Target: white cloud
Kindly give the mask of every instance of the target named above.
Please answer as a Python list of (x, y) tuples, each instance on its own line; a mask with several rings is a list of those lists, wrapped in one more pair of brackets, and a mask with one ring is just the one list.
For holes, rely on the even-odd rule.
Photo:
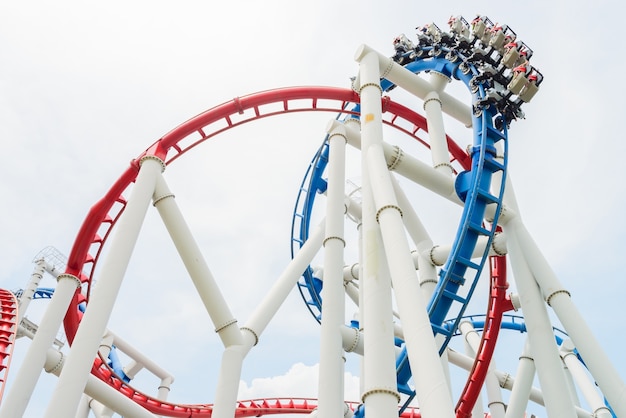
[[(319, 363), (309, 366), (302, 363), (294, 363), (288, 371), (281, 375), (253, 379), (249, 384), (244, 381), (240, 381), (238, 396), (240, 400), (266, 398), (282, 398), (288, 393), (291, 398), (317, 398), (319, 379), (318, 381)], [(359, 382), (359, 378), (353, 375), (349, 372), (344, 372), (344, 387), (345, 399), (354, 401), (360, 399)]]

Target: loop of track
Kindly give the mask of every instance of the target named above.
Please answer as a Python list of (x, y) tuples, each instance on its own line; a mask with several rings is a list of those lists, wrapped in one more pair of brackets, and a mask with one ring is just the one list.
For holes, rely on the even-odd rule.
[[(205, 141), (227, 130), (258, 119), (281, 114), (309, 111), (319, 111), (350, 114), (346, 104), (357, 104), (360, 98), (353, 90), (328, 87), (292, 87), (262, 92), (238, 98), (208, 110), (182, 124), (162, 137), (136, 158), (101, 199), (90, 209), (80, 229), (68, 258), (66, 273), (80, 278), (87, 288), (85, 294), (77, 291), (64, 320), (65, 332), (71, 345), (82, 315), (78, 307), (79, 303), (89, 301), (89, 291), (95, 268), (105, 243), (126, 205), (125, 194), (134, 181), (138, 172), (138, 160), (147, 155), (153, 155), (170, 164), (188, 151)], [(209, 405), (176, 405), (153, 398), (125, 383), (112, 373), (102, 361), (97, 360), (92, 370), (94, 374), (140, 405), (157, 415), (178, 417), (197, 416), (210, 416), (211, 412)], [(416, 140), (421, 141), (417, 133), (425, 124), (425, 118), (412, 110), (388, 99), (384, 99), (385, 119), (384, 123), (403, 132)], [(460, 163), (467, 163), (469, 157), (452, 141), (451, 150)]]

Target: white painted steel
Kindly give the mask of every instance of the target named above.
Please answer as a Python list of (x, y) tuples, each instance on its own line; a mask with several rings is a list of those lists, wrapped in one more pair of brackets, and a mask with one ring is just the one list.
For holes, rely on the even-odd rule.
[(553, 309), (571, 340), (573, 341), (591, 373), (617, 416), (626, 416), (626, 386), (597, 340), (594, 336), (592, 331), (581, 314), (572, 301), (569, 293), (565, 290), (521, 221), (514, 223), (516, 235), (523, 247), (524, 255), (529, 261), (529, 265), (539, 283), (548, 303)]
[[(454, 183), (454, 179), (440, 172), (429, 165), (405, 152), (385, 142), (382, 143), (386, 161), (389, 166), (393, 166), (393, 171), (409, 180), (458, 205), (463, 207), (463, 203), (458, 196), (455, 190)], [(350, 126), (346, 124), (346, 135), (349, 144), (357, 149), (362, 149), (360, 133)], [(515, 205), (511, 207), (503, 205), (499, 220), (500, 223), (506, 223), (508, 219), (514, 218), (518, 212), (516, 209), (516, 204), (515, 199), (510, 199)], [(489, 204), (486, 209), (485, 218), (494, 218), (496, 204)], [(335, 126), (341, 123), (334, 121)]]
[[(448, 176), (439, 172), (429, 165), (403, 151), (399, 160), (397, 158), (397, 152), (392, 145), (384, 142), (382, 143), (387, 163), (394, 166), (393, 171), (439, 195), (461, 206), (463, 204), (456, 194), (454, 187), (454, 180)], [(361, 134), (349, 125), (346, 125), (346, 135), (349, 144), (357, 149), (363, 150)], [(340, 125), (340, 122), (334, 121), (334, 125)]]
[[(170, 387), (174, 380), (173, 375), (168, 372), (155, 362), (130, 344), (126, 340), (109, 330), (107, 330), (103, 342), (108, 340), (108, 347), (115, 345), (118, 350), (126, 355), (132, 360), (128, 365), (123, 368), (125, 373), (130, 379), (134, 379), (136, 375), (140, 370), (145, 369), (161, 380), (158, 389), (157, 399), (166, 400), (169, 393)], [(103, 355), (105, 359), (107, 357)]]
[(88, 418), (90, 411), (90, 405), (91, 398), (84, 394), (83, 394), (80, 401), (75, 418)]
[(381, 107), (381, 94), (379, 79), (378, 58), (373, 54), (355, 57), (360, 65), (359, 73), (362, 81), (360, 92), (361, 100), (361, 128), (362, 150), (361, 157), (363, 206), (362, 211), (362, 231), (361, 270), (360, 277), (362, 326), (368, 336), (365, 341), (362, 374), (364, 378), (362, 400), (370, 418), (387, 418), (397, 414), (397, 405), (400, 399), (396, 385), (395, 357), (392, 312), (391, 281), (386, 260), (383, 253), (382, 240), (376, 220), (375, 208), (367, 168), (367, 154), (371, 143), (381, 142), (382, 138)]
[(116, 232), (112, 239), (110, 251), (104, 263), (90, 301), (89, 308), (85, 313), (79, 327), (67, 361), (58, 381), (45, 414), (46, 418), (69, 417), (75, 414), (100, 342), (103, 335), (140, 230), (150, 201), (155, 188), (156, 181), (164, 167), (163, 161), (155, 157), (144, 157), (134, 186), (123, 213), (118, 220)]
[(535, 364), (530, 352), (530, 346), (527, 338), (522, 353), (520, 357), (515, 378), (515, 384), (512, 386), (506, 413), (505, 418), (519, 418), (524, 416), (530, 396), (533, 381), (535, 374)]
[[(487, 374), (485, 382), (487, 397), (488, 407), (492, 418), (504, 418), (505, 414), (505, 405), (501, 393), (498, 379), (494, 372), (495, 368), (495, 362), (492, 358)], [(459, 325), (459, 329), (467, 342), (473, 351), (473, 356), (475, 356), (479, 349), (481, 339), (471, 323), (468, 321), (462, 321)]]
[(604, 399), (598, 391), (594, 383), (589, 379), (587, 371), (585, 367), (580, 361), (578, 357), (574, 351), (575, 347), (571, 340), (565, 340), (561, 345), (560, 353), (571, 374), (574, 381), (578, 386), (583, 396), (592, 409), (594, 418), (611, 418), (612, 414), (605, 404)]
[[(110, 408), (115, 412), (125, 417), (140, 418), (157, 418), (157, 417), (115, 389), (89, 373), (83, 392), (89, 397)], [(62, 353), (53, 349), (48, 349), (45, 358), (45, 368), (46, 372), (59, 376), (67, 365)], [(81, 400), (78, 402), (81, 403), (84, 395), (81, 395)], [(59, 414), (57, 417), (64, 416)]]
[(169, 189), (162, 175), (157, 180), (154, 195), (154, 205), (157, 209), (200, 297), (224, 346), (238, 345), (242, 344), (242, 336), (235, 319), (214, 278), (186, 222), (175, 201), (174, 196)]
[(367, 152), (367, 170), (370, 177), (385, 253), (390, 271), (395, 296), (403, 326), (408, 356), (413, 369), (422, 372), (413, 376), (416, 394), (423, 416), (441, 417), (454, 416), (454, 408), (443, 369), (441, 365), (437, 347), (427, 312), (426, 299), (422, 294), (407, 240), (399, 208), (393, 192), (393, 188), (380, 146), (372, 145)]
[(319, 367), (318, 406), (319, 415), (324, 417), (339, 416), (344, 412), (344, 355), (341, 331), (345, 323), (345, 298), (343, 274), (345, 240), (344, 239), (345, 189), (345, 157), (346, 139), (343, 127), (338, 127), (329, 132), (329, 161), (327, 167), (328, 180), (327, 197), (326, 222), (324, 245), (324, 285), (322, 290), (323, 312), (321, 320), (320, 341), (321, 346)]
[[(474, 363), (474, 359), (454, 350), (448, 349), (449, 360), (451, 364), (453, 364), (467, 371), (471, 371)], [(507, 373), (497, 370), (493, 371), (498, 378), (501, 388), (511, 391), (516, 383), (516, 378)], [(527, 399), (541, 406), (545, 406), (544, 395), (541, 389), (533, 386)], [(592, 418), (591, 413), (590, 412), (579, 407), (575, 407), (576, 415), (577, 418)], [(510, 418), (521, 418), (525, 416), (524, 411), (521, 415), (516, 416), (514, 415)]]
[[(366, 45), (361, 45), (357, 51), (357, 56), (364, 56), (369, 53), (374, 53), (379, 61), (379, 76), (386, 79), (423, 100), (434, 88), (430, 83), (394, 61)], [(442, 108), (444, 112), (462, 123), (467, 127), (472, 127), (472, 113), (470, 108), (467, 104), (444, 92), (440, 92), (440, 97), (442, 104)], [(357, 90), (367, 82), (359, 74), (353, 83), (355, 90)]]
[[(22, 417), (24, 413), (45, 363), (46, 353), (53, 344), (69, 305), (80, 283), (79, 279), (69, 274), (62, 274), (57, 279), (57, 286), (34, 337), (26, 353), (26, 360), (22, 363), (9, 391), (0, 408), (0, 418), (6, 418)], [(91, 361), (94, 358), (92, 354)]]
[(448, 175), (452, 176), (453, 170), (450, 164), (450, 156), (447, 143), (442, 111), (442, 102), (440, 98), (440, 94), (444, 89), (446, 85), (450, 82), (449, 78), (440, 73), (435, 71), (430, 71), (430, 83), (433, 88), (424, 98), (424, 102), (423, 107), (426, 114), (428, 133), (430, 140), (430, 147), (433, 166), (436, 170), (441, 171)]
[[(325, 219), (310, 234), (307, 240), (271, 287), (268, 293), (254, 311), (242, 329), (246, 338), (253, 337), (251, 346), (256, 345), (256, 339), (261, 337), (263, 332), (291, 291), (297, 282), (321, 247), (325, 234)], [(250, 341), (247, 338), (246, 345)]]
[(565, 418), (575, 416), (575, 409), (567, 387), (565, 376), (555, 342), (552, 328), (545, 304), (541, 296), (540, 290), (529, 268), (528, 263), (513, 231), (507, 230), (507, 245), (516, 284), (518, 289), (528, 334), (531, 352), (535, 362), (548, 416), (561, 417)]
[(34, 294), (41, 280), (46, 269), (46, 261), (42, 258), (38, 260), (37, 259), (35, 267), (25, 288), (18, 302), (18, 318), (17, 323), (19, 324), (27, 311), (28, 307), (34, 296)]

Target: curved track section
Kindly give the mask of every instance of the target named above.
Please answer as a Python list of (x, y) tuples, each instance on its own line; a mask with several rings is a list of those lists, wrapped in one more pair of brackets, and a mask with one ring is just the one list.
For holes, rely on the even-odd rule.
[(17, 299), (13, 293), (7, 290), (0, 289), (0, 401), (1, 401), (6, 381), (6, 379), (10, 365), (11, 355), (13, 351), (17, 331), (18, 309)]
[[(325, 87), (295, 87), (262, 92), (235, 99), (213, 108), (189, 120), (162, 137), (135, 159), (105, 195), (91, 208), (80, 229), (68, 259), (66, 273), (79, 277), (86, 286), (86, 292), (77, 292), (67, 313), (64, 323), (68, 341), (73, 342), (81, 316), (80, 303), (89, 301), (89, 293), (95, 268), (105, 243), (126, 205), (125, 193), (134, 182), (138, 172), (138, 162), (143, 156), (153, 155), (170, 164), (201, 143), (223, 132), (246, 123), (263, 118), (281, 114), (309, 111), (322, 111), (335, 113), (356, 114), (346, 108), (355, 106), (360, 101), (358, 96), (353, 90)], [(91, 372), (134, 401), (157, 415), (177, 417), (198, 416), (211, 416), (211, 405), (176, 405), (153, 398), (130, 386), (114, 374), (102, 360), (97, 360)], [(407, 129), (406, 126), (425, 126), (424, 118), (413, 110), (385, 98), (384, 105), (386, 118), (384, 123), (418, 140), (416, 133), (420, 128)], [(457, 149), (458, 158), (466, 160), (467, 156)]]

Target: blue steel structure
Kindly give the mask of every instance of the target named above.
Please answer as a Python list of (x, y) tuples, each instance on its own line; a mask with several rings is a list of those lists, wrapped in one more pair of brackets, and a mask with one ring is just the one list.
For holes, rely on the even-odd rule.
[[(461, 17), (450, 19), (451, 32), (445, 33), (433, 24), (418, 28), (418, 42), (415, 46), (403, 34), (394, 40), (396, 53), (393, 59), (415, 74), (434, 72), (462, 82), (472, 94), (472, 109), (473, 145), (469, 151), (472, 167), (458, 174), (455, 184), (456, 193), (464, 204), (461, 217), (450, 255), (439, 273), (440, 279), (427, 306), (433, 332), (444, 337), (440, 349), (441, 355), (457, 330), (484, 268), (502, 209), (508, 158), (508, 128), (513, 120), (524, 116), (520, 106), (531, 99), (543, 78), (539, 71), (527, 64), (532, 52), (524, 43), (517, 41), (515, 33), (506, 26), (496, 26), (486, 17), (477, 17), (472, 23), (472, 34), (468, 33), (471, 26)], [(324, 192), (327, 185), (324, 173), (328, 159), (329, 149), (326, 140), (316, 154), (307, 170), (296, 201), (292, 225), (292, 257), (308, 238), (310, 219), (316, 195)], [(299, 290), (308, 308), (317, 321), (321, 322), (322, 306), (322, 281), (314, 276), (313, 269), (309, 266), (298, 283)], [(415, 395), (408, 383), (412, 376), (406, 351), (405, 345), (397, 360), (398, 391), (409, 397), (399, 412), (406, 408)], [(487, 237), (488, 243), (479, 259), (472, 257), (480, 236)], [(396, 87), (391, 81), (382, 78), (380, 84), (383, 91), (388, 93)], [(492, 205), (494, 213), (489, 223), (484, 222), (487, 205)], [(496, 172), (501, 175), (500, 183), (493, 191), (492, 180)], [(358, 117), (359, 105), (355, 105), (349, 117)], [(497, 145), (503, 150), (502, 156), (497, 154)], [(520, 77), (525, 87), (519, 88)], [(451, 312), (455, 317), (446, 319)]]

